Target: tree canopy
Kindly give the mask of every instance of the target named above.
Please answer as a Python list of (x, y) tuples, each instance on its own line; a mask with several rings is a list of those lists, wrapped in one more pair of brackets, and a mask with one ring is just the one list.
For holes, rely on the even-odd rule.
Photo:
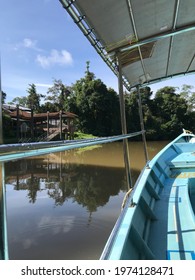
[[(27, 90), (28, 95), (25, 97), (18, 97), (12, 100), (23, 106), (28, 106), (38, 112), (57, 111), (61, 110), (73, 112), (78, 115), (78, 120), (77, 129), (85, 133), (92, 134), (96, 136), (107, 136), (121, 134), (119, 97), (117, 93), (112, 89), (107, 87), (101, 80), (96, 78), (94, 73), (90, 71), (89, 62), (87, 62), (85, 75), (70, 86), (64, 85), (61, 79), (53, 79), (53, 86), (49, 88), (44, 97), (45, 102), (40, 105), (40, 100), (43, 95), (38, 94), (34, 84), (30, 84)], [(195, 131), (195, 93), (193, 90), (193, 86), (183, 85), (180, 93), (178, 93), (178, 88), (169, 86), (159, 89), (154, 96), (149, 86), (141, 89), (142, 105), (145, 129), (146, 129), (147, 139), (152, 140), (158, 140), (171, 139), (175, 137), (185, 128), (189, 130)], [(127, 124), (128, 133), (140, 130), (140, 123), (138, 105), (138, 96), (137, 91), (132, 91), (124, 93)]]
[(29, 88), (27, 90), (28, 94), (27, 99), (27, 103), (26, 101), (27, 107), (28, 107), (36, 111), (37, 112), (39, 111), (40, 105), (40, 101), (41, 95), (37, 93), (36, 87), (35, 84), (29, 84)]
[(96, 79), (94, 74), (88, 71), (87, 70), (85, 77), (78, 80), (72, 88), (73, 89), (72, 96), (72, 103), (70, 107), (75, 110), (75, 112), (79, 117), (79, 128), (84, 132), (93, 134), (98, 136), (102, 136), (111, 135), (119, 131), (120, 119), (118, 118), (119, 114), (119, 108), (118, 97), (115, 91), (107, 88), (105, 84), (99, 79)]

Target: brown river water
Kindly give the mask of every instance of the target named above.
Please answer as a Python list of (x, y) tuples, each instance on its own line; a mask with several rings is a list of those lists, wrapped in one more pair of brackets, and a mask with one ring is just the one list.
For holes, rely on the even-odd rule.
[[(14, 161), (8, 162), (4, 164), (5, 174), (9, 251), (9, 259), (38, 260), (61, 260), (66, 259), (72, 260), (99, 259), (100, 256), (111, 231), (119, 215), (122, 202), (126, 191), (127, 191), (123, 156), (123, 147), (122, 142), (116, 142), (98, 146), (88, 149), (87, 148), (67, 151)], [(143, 144), (139, 142), (129, 142), (132, 181), (135, 182), (141, 170), (145, 164), (143, 148)], [(148, 142), (148, 149), (150, 160), (167, 142)]]

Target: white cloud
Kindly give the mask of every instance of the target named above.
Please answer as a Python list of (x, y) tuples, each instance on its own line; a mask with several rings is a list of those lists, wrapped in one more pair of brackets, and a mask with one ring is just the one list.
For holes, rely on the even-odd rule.
[(25, 38), (23, 41), (23, 46), (27, 48), (34, 48), (35, 47), (37, 42), (34, 40), (34, 41), (28, 38)]
[(39, 230), (48, 228), (46, 229), (51, 230), (52, 234), (54, 235), (60, 233), (60, 232), (65, 233), (69, 232), (73, 227), (75, 222), (75, 216), (70, 216), (66, 215), (57, 217), (46, 216), (46, 215), (41, 217), (39, 222), (38, 223), (38, 228)]
[(41, 87), (46, 88), (54, 86), (51, 84), (38, 83), (36, 83), (34, 84), (38, 87)]
[(24, 38), (22, 42), (18, 43), (14, 46), (14, 50), (16, 50), (16, 51), (22, 48), (33, 49), (31, 50), (39, 51), (39, 52), (43, 51), (43, 50), (37, 47), (37, 40), (33, 40), (29, 38)]
[(55, 49), (51, 50), (51, 51), (49, 56), (37, 55), (36, 61), (44, 68), (46, 68), (53, 65), (57, 64), (58, 65), (72, 65), (73, 61), (73, 59), (71, 53), (65, 50), (63, 50), (59, 51)]

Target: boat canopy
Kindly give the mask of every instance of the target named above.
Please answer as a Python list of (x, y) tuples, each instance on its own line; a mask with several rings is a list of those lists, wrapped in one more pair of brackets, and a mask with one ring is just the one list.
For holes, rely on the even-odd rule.
[(63, 6), (68, 12), (87, 38), (110, 68), (118, 75), (118, 68), (117, 57), (120, 53), (120, 58), (122, 66), (122, 73), (123, 83), (129, 91), (132, 87), (143, 86), (179, 75), (183, 75), (195, 72), (195, 18), (194, 14), (195, 8), (195, 0), (189, 0), (119, 0), (60, 0)]

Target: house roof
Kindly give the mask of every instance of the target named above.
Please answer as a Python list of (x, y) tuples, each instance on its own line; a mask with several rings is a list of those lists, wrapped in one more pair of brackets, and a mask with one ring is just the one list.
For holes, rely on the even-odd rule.
[(195, 0), (189, 0), (119, 0), (59, 0), (65, 8), (96, 50), (116, 75), (118, 75), (117, 58), (120, 54), (122, 66), (123, 82), (128, 89), (140, 85), (142, 86), (176, 76), (189, 74), (195, 72), (195, 19), (194, 13), (195, 9)]
[[(59, 119), (60, 117), (60, 112), (51, 112), (47, 113), (43, 113), (33, 114), (33, 119), (36, 121), (47, 120), (48, 115), (49, 117), (49, 119)], [(22, 120), (30, 121), (31, 119), (31, 112), (25, 111), (24, 111), (21, 109), (19, 109), (18, 117)], [(62, 112), (62, 117), (65, 118), (73, 118), (71, 119), (78, 117), (76, 114), (69, 112)], [(15, 109), (11, 111), (6, 109), (6, 113), (10, 115), (11, 118), (16, 119), (17, 117), (17, 110)]]

